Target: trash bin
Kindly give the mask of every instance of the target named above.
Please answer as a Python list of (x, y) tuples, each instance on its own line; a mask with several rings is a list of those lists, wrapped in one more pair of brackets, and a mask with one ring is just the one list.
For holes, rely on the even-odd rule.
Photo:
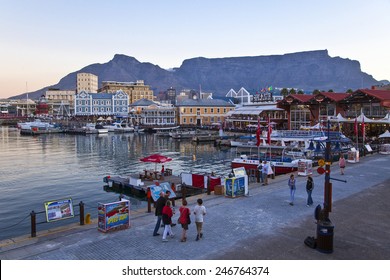
[(317, 247), (316, 245), (317, 250), (323, 253), (332, 253), (333, 251), (333, 245), (334, 227), (331, 221), (318, 221), (317, 224)]

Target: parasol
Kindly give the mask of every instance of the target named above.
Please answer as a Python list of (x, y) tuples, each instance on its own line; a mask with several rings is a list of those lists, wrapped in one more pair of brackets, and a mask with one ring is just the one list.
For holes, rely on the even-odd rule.
[(168, 162), (172, 160), (173, 159), (166, 156), (159, 154), (153, 154), (151, 155), (140, 159), (140, 161), (145, 162), (155, 163), (155, 171), (156, 169), (157, 163), (163, 163)]

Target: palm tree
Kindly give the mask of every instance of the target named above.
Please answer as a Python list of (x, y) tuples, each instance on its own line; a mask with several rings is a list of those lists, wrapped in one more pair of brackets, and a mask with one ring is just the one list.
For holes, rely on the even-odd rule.
[(312, 91), (314, 92), (311, 94), (316, 95), (320, 93), (320, 90), (316, 89)]

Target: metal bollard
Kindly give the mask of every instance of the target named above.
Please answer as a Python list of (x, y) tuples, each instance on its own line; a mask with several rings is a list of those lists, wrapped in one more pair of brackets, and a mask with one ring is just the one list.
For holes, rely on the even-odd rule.
[(80, 218), (80, 225), (84, 225), (85, 224), (84, 221), (84, 204), (81, 200), (79, 204)]
[(31, 237), (36, 237), (36, 213), (33, 211), (32, 210), (30, 214), (31, 220)]
[(150, 213), (151, 213), (151, 191), (149, 187), (147, 190), (147, 212)]

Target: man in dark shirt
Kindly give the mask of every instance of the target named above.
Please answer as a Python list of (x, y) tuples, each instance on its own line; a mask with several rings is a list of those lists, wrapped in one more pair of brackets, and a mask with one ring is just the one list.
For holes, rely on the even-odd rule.
[(162, 192), (160, 193), (160, 197), (157, 199), (155, 207), (155, 216), (157, 216), (157, 220), (155, 228), (153, 234), (153, 236), (156, 236), (161, 235), (158, 232), (159, 229), (161, 224), (162, 216), (162, 210), (166, 203), (170, 195), (170, 191), (166, 191), (166, 193)]

